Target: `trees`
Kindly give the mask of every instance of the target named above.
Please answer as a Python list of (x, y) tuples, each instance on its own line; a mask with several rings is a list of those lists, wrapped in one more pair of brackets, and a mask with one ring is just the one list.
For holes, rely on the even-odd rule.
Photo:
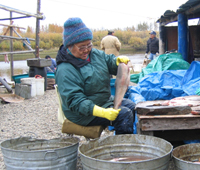
[(146, 23), (148, 22), (144, 22), (139, 24), (138, 23), (137, 30), (138, 31), (147, 31), (149, 28), (148, 24)]
[[(122, 45), (131, 46), (133, 49), (138, 50), (145, 49), (146, 47), (146, 43), (149, 37), (149, 32), (154, 26), (154, 30), (157, 31), (157, 25), (154, 21), (154, 23), (149, 25), (145, 22), (138, 24), (136, 28), (134, 26), (125, 28), (124, 30), (120, 29), (119, 28), (114, 30), (115, 31), (115, 35), (120, 41)], [(63, 41), (62, 39), (63, 27), (56, 24), (50, 24), (47, 26), (41, 26), (40, 33), (40, 48), (44, 49), (59, 48)], [(100, 48), (100, 43), (103, 37), (107, 35), (108, 31), (104, 29), (105, 30), (92, 30), (93, 34), (93, 45), (97, 47), (98, 48)], [(26, 32), (20, 32), (21, 37), (34, 38), (35, 40), (35, 30), (29, 26), (28, 25)], [(9, 47), (10, 45), (9, 40), (3, 40), (5, 41), (0, 41), (0, 51), (9, 51)], [(23, 43), (21, 40), (13, 40), (13, 44), (14, 50), (24, 50)], [(35, 48), (35, 42), (31, 40), (31, 46), (34, 50)], [(2, 33), (0, 30), (0, 34), (3, 34), (4, 31), (5, 33), (6, 28), (3, 28)]]

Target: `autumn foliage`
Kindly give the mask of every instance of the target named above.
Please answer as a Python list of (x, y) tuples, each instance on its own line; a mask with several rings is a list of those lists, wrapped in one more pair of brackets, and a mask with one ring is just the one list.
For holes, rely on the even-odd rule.
[[(127, 45), (131, 47), (136, 50), (146, 49), (146, 43), (149, 37), (150, 27), (147, 23), (140, 23), (142, 24), (138, 24), (137, 28), (133, 27), (128, 27), (125, 29), (115, 29), (115, 36), (119, 39), (123, 47), (123, 45)], [(62, 43), (62, 39), (63, 27), (56, 24), (50, 24), (47, 26), (41, 26), (39, 35), (40, 39), (39, 48), (42, 49), (46, 49), (59, 48)], [(97, 47), (100, 47), (100, 43), (103, 37), (107, 35), (107, 30), (92, 30), (93, 34), (93, 45)], [(31, 27), (28, 26), (26, 30), (26, 31), (21, 30), (16, 28), (17, 32), (22, 36), (20, 37), (25, 37), (35, 39), (36, 35), (35, 30)], [(23, 41), (21, 40), (14, 40), (13, 38), (13, 45), (14, 51), (27, 50), (27, 46), (23, 46)], [(5, 40), (0, 40), (0, 51), (9, 51), (10, 47), (10, 43), (9, 39)], [(1, 30), (0, 31), (0, 35), (4, 35), (6, 31), (7, 27), (5, 27)], [(34, 50), (35, 48), (35, 41), (29, 41), (31, 42), (31, 46)], [(14, 33), (13, 32), (13, 36), (17, 37), (19, 36)], [(5, 35), (9, 36), (9, 32)]]

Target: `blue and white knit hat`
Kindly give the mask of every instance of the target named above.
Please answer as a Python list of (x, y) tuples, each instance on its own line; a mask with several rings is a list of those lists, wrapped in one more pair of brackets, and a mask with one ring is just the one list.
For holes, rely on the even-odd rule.
[(63, 43), (65, 47), (70, 46), (68, 45), (73, 45), (73, 44), (87, 40), (91, 40), (93, 39), (93, 35), (91, 30), (88, 28), (86, 26), (80, 18), (69, 18), (64, 24), (63, 39)]

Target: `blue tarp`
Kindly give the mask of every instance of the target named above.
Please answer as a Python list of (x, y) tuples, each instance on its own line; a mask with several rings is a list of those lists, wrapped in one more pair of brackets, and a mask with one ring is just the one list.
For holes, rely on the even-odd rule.
[[(167, 70), (159, 72), (156, 72), (148, 74), (141, 79), (137, 86), (130, 86), (126, 94), (127, 97), (131, 100), (137, 104), (137, 103), (142, 101), (159, 100), (169, 100), (173, 98), (182, 96), (195, 95), (196, 90), (200, 88), (200, 62), (196, 61), (193, 61), (190, 66), (188, 70)], [(200, 140), (192, 140), (188, 141), (184, 141), (184, 143), (188, 144), (193, 143), (199, 143), (200, 141)], [(136, 128), (137, 130), (136, 125), (138, 120), (136, 119), (133, 126), (134, 126), (134, 133), (137, 133)]]
[(191, 95), (195, 95), (196, 90), (200, 87), (200, 62), (196, 61), (193, 61), (190, 66), (188, 70), (171, 70), (159, 71), (151, 73), (148, 74), (141, 79), (137, 85), (138, 86), (130, 86), (126, 94), (127, 98), (128, 98), (134, 102), (137, 103), (141, 101), (163, 100), (169, 100), (176, 97)]

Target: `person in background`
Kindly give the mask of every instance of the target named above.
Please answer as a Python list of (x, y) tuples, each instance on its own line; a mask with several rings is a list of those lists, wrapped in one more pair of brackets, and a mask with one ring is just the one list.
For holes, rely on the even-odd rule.
[(121, 47), (121, 44), (119, 40), (115, 35), (114, 37), (114, 31), (108, 31), (108, 35), (103, 38), (101, 42), (101, 49), (105, 51), (106, 54), (114, 54), (115, 56), (119, 56), (119, 52)]
[(56, 69), (57, 65), (55, 60), (53, 59), (48, 55), (44, 58), (47, 59), (51, 59), (52, 63), (51, 66), (50, 66), (46, 68), (47, 69), (47, 73), (52, 72), (54, 73)]
[(112, 125), (115, 129), (117, 134), (133, 134), (133, 125), (135, 110), (134, 112), (135, 103), (128, 99), (123, 99), (122, 104), (118, 109), (113, 109), (113, 103), (114, 99), (111, 95), (110, 83), (110, 79), (109, 75), (112, 74), (116, 75), (119, 63), (123, 63), (128, 64), (129, 58), (125, 56), (121, 57), (116, 57), (113, 54), (107, 55), (104, 51), (93, 48), (92, 42), (93, 36), (92, 32), (83, 22), (80, 18), (70, 18), (64, 23), (63, 40), (63, 44), (60, 48), (56, 57), (57, 67), (55, 77), (62, 103), (62, 109), (64, 114), (67, 119), (76, 124), (84, 126), (90, 126), (101, 125), (105, 127)]
[(149, 55), (148, 59), (152, 60), (158, 56), (159, 54), (159, 40), (156, 36), (156, 32), (154, 31), (153, 31), (149, 33), (150, 35), (150, 37), (147, 42), (147, 47), (145, 55), (145, 57), (146, 59), (149, 51), (150, 51), (150, 55)]

